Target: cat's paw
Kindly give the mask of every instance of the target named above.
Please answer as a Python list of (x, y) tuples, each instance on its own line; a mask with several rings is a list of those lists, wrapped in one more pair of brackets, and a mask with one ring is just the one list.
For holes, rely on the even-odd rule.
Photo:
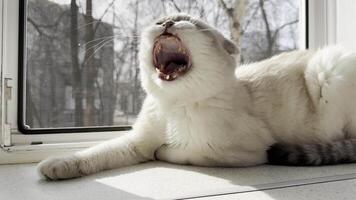
[(69, 156), (65, 157), (55, 157), (49, 158), (39, 163), (37, 169), (38, 167), (39, 174), (45, 178), (51, 180), (56, 180), (73, 178), (78, 177), (85, 175), (86, 174), (82, 172), (81, 167), (81, 159), (75, 156)]

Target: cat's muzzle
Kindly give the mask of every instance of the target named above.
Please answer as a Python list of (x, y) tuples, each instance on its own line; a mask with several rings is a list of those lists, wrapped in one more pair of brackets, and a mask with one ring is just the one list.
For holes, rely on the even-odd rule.
[(190, 54), (188, 50), (179, 37), (169, 33), (164, 33), (156, 38), (154, 43), (153, 52), (153, 63), (155, 67), (158, 74), (159, 78), (165, 81), (172, 81), (185, 74), (191, 67), (191, 59)]

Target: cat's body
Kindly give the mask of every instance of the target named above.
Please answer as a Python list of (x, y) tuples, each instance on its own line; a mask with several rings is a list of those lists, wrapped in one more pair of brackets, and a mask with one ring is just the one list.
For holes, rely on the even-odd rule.
[[(53, 158), (42, 162), (39, 167), (41, 174), (51, 179), (59, 179), (76, 177), (107, 169), (130, 165), (156, 159), (182, 164), (190, 164), (204, 166), (248, 166), (266, 163), (268, 160), (278, 164), (298, 164), (315, 165), (356, 160), (356, 143), (351, 140), (342, 144), (331, 142), (356, 137), (356, 97), (356, 54), (350, 54), (337, 48), (328, 48), (317, 51), (299, 51), (283, 54), (264, 61), (239, 67), (235, 70), (235, 54), (237, 50), (233, 44), (218, 32), (202, 22), (183, 15), (167, 18), (145, 30), (141, 40), (140, 61), (142, 86), (147, 91), (147, 96), (138, 119), (130, 133), (122, 137), (63, 158)], [(335, 162), (325, 155), (329, 150)], [(277, 144), (291, 144), (300, 146), (282, 146)], [(175, 58), (178, 64), (170, 65)], [(180, 47), (179, 52), (171, 48)], [(329, 149), (321, 144), (329, 144)], [(344, 149), (350, 152), (341, 154)]]

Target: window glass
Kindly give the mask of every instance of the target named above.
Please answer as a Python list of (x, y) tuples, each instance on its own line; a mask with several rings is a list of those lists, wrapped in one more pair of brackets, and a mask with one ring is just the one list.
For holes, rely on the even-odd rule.
[[(242, 51), (241, 62), (248, 62), (257, 61), (285, 51), (289, 51), (298, 48), (298, 12), (299, 0), (250, 0), (242, 7), (237, 0), (94, 0), (27, 0), (26, 31), (25, 29), (26, 43), (25, 47), (26, 57), (24, 69), (26, 73), (23, 99), (24, 103), (24, 123), (27, 128), (52, 128), (106, 126), (128, 126), (133, 123), (139, 111), (145, 95), (139, 81), (138, 55), (139, 35), (144, 27), (158, 17), (180, 12), (188, 13), (198, 17), (216, 27), (228, 37), (238, 34), (241, 35), (240, 46)], [(243, 13), (243, 20), (237, 23), (234, 17), (238, 13)], [(240, 26), (241, 30), (237, 34), (235, 26)]]

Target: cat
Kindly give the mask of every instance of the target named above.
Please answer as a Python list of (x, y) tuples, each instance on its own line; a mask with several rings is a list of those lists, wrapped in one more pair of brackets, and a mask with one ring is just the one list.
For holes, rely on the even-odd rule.
[(285, 165), (323, 165), (356, 161), (356, 120), (356, 55), (337, 47), (329, 47), (318, 50), (300, 50), (279, 55), (263, 61), (236, 67), (236, 56), (240, 52), (233, 42), (223, 36), (219, 31), (200, 20), (184, 14), (178, 14), (161, 19), (144, 30), (141, 37), (139, 55), (142, 86), (147, 94), (137, 120), (128, 134), (65, 157), (48, 158), (38, 165), (39, 173), (48, 179), (54, 180), (78, 177), (98, 172), (102, 170), (117, 168), (154, 160), (159, 160), (185, 165), (234, 167), (259, 165), (265, 163)]

